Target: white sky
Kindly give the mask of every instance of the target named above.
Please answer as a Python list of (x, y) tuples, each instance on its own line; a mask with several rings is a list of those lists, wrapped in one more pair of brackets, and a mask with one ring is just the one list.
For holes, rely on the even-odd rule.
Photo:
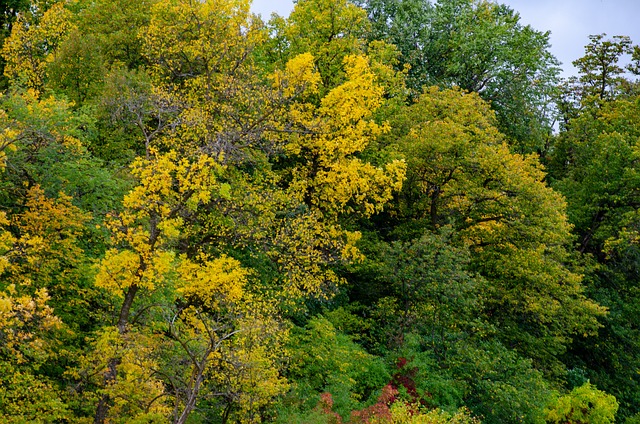
[[(640, 0), (498, 0), (498, 2), (506, 4), (521, 14), (521, 22), (531, 25), (535, 29), (541, 31), (551, 31), (551, 52), (561, 61), (565, 76), (573, 74), (574, 69), (570, 62), (584, 55), (584, 46), (589, 42), (588, 36), (594, 34), (607, 33), (608, 36), (619, 35), (629, 35), (635, 44), (640, 44)], [(273, 11), (284, 16), (288, 15), (293, 7), (293, 0), (254, 0), (252, 10), (262, 15), (266, 21)]]

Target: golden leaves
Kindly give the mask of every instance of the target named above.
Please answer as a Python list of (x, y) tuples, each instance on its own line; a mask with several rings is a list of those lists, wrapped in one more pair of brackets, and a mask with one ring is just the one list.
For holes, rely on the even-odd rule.
[(308, 95), (314, 94), (318, 92), (318, 85), (321, 83), (319, 74), (315, 71), (314, 56), (310, 53), (304, 53), (296, 56), (287, 62), (284, 71), (276, 70), (271, 77), (273, 81), (273, 88), (280, 90), (285, 98), (291, 98), (299, 94)]
[(10, 259), (8, 255), (11, 251), (16, 240), (16, 238), (8, 231), (4, 229), (9, 225), (9, 221), (5, 212), (0, 210), (0, 274), (1, 276), (8, 267), (9, 267), (10, 263)]
[(2, 54), (7, 63), (4, 72), (7, 77), (15, 79), (28, 88), (41, 91), (45, 83), (47, 66), (52, 61), (55, 50), (72, 28), (70, 13), (64, 6), (64, 2), (54, 4), (44, 15), (39, 22), (29, 22), (24, 15), (20, 16), (14, 26), (10, 37), (6, 39), (2, 50)]
[[(382, 87), (376, 84), (376, 79), (370, 68), (368, 57), (352, 55), (354, 56), (346, 56), (343, 62), (346, 74), (346, 81), (333, 89), (321, 100), (321, 106), (319, 113), (327, 117), (332, 117), (335, 121), (334, 126), (339, 128), (345, 125), (364, 125), (363, 130), (370, 130), (372, 135), (377, 135), (381, 128), (373, 122), (366, 121), (381, 104), (384, 91)], [(364, 146), (356, 145), (354, 151), (359, 151)]]
[[(183, 225), (182, 219), (178, 214), (186, 210), (194, 211), (200, 205), (208, 203), (218, 187), (217, 174), (222, 168), (211, 156), (201, 155), (193, 160), (179, 156), (175, 150), (162, 154), (155, 152), (152, 148), (150, 158), (137, 158), (131, 166), (131, 173), (139, 179), (139, 183), (124, 197), (123, 204), (126, 209), (108, 223), (112, 232), (113, 242), (124, 244), (125, 248), (113, 248), (108, 250), (98, 267), (95, 285), (121, 297), (130, 286), (142, 287), (151, 290), (164, 283), (167, 274), (173, 265), (175, 254), (166, 246), (180, 236)], [(224, 186), (220, 186), (223, 192), (228, 189)]]
[(144, 45), (144, 51), (148, 59), (155, 64), (154, 70), (160, 78), (195, 78), (195, 84), (204, 89), (205, 85), (201, 85), (202, 79), (211, 81), (212, 76), (233, 72), (235, 66), (247, 56), (255, 44), (263, 40), (265, 36), (260, 29), (259, 24), (254, 21), (249, 12), (249, 2), (245, 0), (206, 1), (202, 2), (190, 0), (159, 1), (153, 8), (150, 25), (141, 33)]
[(39, 358), (41, 360), (49, 355), (47, 344), (43, 337), (52, 330), (61, 328), (62, 323), (53, 313), (53, 309), (47, 305), (49, 295), (45, 289), (39, 289), (35, 292), (35, 296), (18, 295), (15, 285), (9, 285), (4, 292), (0, 292), (0, 336), (3, 341), (1, 349), (11, 359), (19, 364)]
[(243, 298), (244, 288), (249, 271), (241, 267), (240, 262), (227, 256), (223, 256), (212, 260), (205, 257), (201, 258), (202, 264), (190, 260), (182, 256), (177, 271), (179, 278), (177, 284), (177, 293), (186, 298), (200, 302), (210, 308), (217, 309), (222, 302), (238, 303)]
[(89, 214), (72, 205), (70, 197), (61, 192), (56, 199), (51, 199), (46, 196), (40, 186), (33, 186), (27, 193), (26, 208), (24, 212), (12, 218), (19, 232), (19, 236), (15, 237), (1, 227), (10, 225), (5, 213), (0, 215), (0, 274), (7, 281), (26, 286), (33, 284), (37, 287), (49, 287), (53, 280), (64, 278), (70, 273), (77, 271), (84, 251), (77, 244), (85, 223), (91, 218)]
[(106, 253), (99, 265), (95, 280), (96, 287), (102, 288), (119, 297), (124, 297), (124, 292), (133, 285), (152, 290), (166, 281), (167, 275), (171, 268), (175, 255), (169, 251), (138, 251), (110, 249)]
[[(382, 103), (384, 89), (376, 83), (376, 78), (370, 69), (369, 60), (364, 56), (347, 56), (344, 60), (347, 80), (330, 91), (321, 99), (319, 107), (315, 107), (308, 103), (294, 103), (290, 109), (291, 120), (304, 129), (289, 138), (286, 148), (291, 155), (303, 155), (301, 164), (292, 171), (294, 178), (292, 185), (305, 192), (311, 205), (330, 215), (357, 212), (367, 216), (380, 211), (384, 205), (401, 186), (404, 176), (404, 163), (400, 161), (391, 162), (383, 169), (372, 166), (357, 157), (373, 139), (388, 129), (386, 124), (381, 125), (372, 120), (372, 115)], [(309, 55), (297, 60), (311, 61)]]
[(223, 168), (210, 156), (202, 154), (192, 160), (185, 157), (179, 157), (177, 151), (172, 150), (167, 153), (159, 154), (152, 150), (150, 158), (136, 158), (131, 166), (131, 172), (140, 182), (124, 199), (124, 206), (129, 209), (131, 216), (127, 220), (135, 218), (139, 219), (151, 213), (166, 219), (175, 215), (176, 209), (182, 207), (193, 210), (200, 204), (207, 204), (210, 200), (212, 191), (216, 186), (217, 179), (216, 174)]
[(13, 126), (4, 110), (0, 110), (0, 126), (3, 128), (0, 132), (0, 173), (2, 173), (6, 167), (7, 151), (15, 151), (16, 149), (14, 142), (19, 133)]

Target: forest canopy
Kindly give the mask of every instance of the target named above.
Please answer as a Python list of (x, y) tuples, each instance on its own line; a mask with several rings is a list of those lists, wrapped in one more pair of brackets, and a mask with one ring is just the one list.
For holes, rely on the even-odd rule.
[(522, 23), (516, 10), (489, 0), (298, 0), (289, 18), (274, 15), (266, 22), (251, 12), (249, 0), (19, 0), (0, 3), (0, 43), (0, 417), (6, 423), (630, 423), (640, 422), (640, 86), (640, 47), (625, 35), (592, 34), (575, 65), (580, 74), (563, 80), (549, 46), (549, 34)]

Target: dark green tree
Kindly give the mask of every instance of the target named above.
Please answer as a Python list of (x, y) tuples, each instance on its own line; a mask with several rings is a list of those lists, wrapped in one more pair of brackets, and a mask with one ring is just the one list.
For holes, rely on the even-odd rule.
[(433, 3), (427, 0), (371, 0), (361, 2), (368, 12), (372, 25), (371, 38), (385, 40), (398, 46), (402, 54), (402, 62), (410, 65), (408, 84), (419, 95), (423, 86), (436, 85), (443, 87), (458, 86), (465, 90), (480, 93), (483, 99), (490, 102), (497, 115), (499, 128), (507, 135), (517, 151), (526, 153), (544, 150), (555, 116), (550, 104), (558, 76), (558, 62), (549, 51), (549, 33), (543, 33), (521, 23), (519, 15), (507, 6), (487, 1), (471, 0), (446, 0)]
[[(637, 92), (636, 85), (629, 77), (629, 73), (634, 74), (638, 68), (633, 60), (640, 52), (638, 46), (633, 47), (631, 39), (627, 36), (615, 36), (610, 39), (605, 38), (607, 34), (599, 34), (589, 36), (590, 43), (585, 46), (585, 56), (573, 61), (573, 65), (578, 69), (579, 75), (568, 78), (560, 84), (557, 103), (561, 126), (566, 128), (571, 120), (579, 115), (590, 104), (614, 99), (622, 95), (633, 96)], [(626, 66), (622, 65), (621, 61), (630, 55), (633, 62)]]
[(640, 379), (637, 371), (640, 367), (640, 328), (637, 321), (640, 290), (637, 283), (640, 253), (638, 242), (640, 195), (640, 175), (638, 170), (639, 110), (640, 98), (634, 92), (635, 82), (629, 77), (621, 63), (625, 55), (632, 52), (630, 38), (619, 36), (607, 41), (603, 34), (590, 37), (591, 42), (585, 47), (585, 56), (574, 62), (581, 73), (567, 84), (573, 90), (572, 99), (562, 104), (565, 124), (555, 138), (548, 164), (549, 178), (554, 188), (561, 192), (568, 201), (567, 213), (577, 239), (577, 248), (585, 260), (587, 295), (611, 311), (602, 321), (605, 326), (599, 330), (597, 338), (579, 338), (571, 349), (568, 364), (583, 373), (598, 387), (616, 396), (620, 404), (619, 416), (625, 417), (638, 413)]

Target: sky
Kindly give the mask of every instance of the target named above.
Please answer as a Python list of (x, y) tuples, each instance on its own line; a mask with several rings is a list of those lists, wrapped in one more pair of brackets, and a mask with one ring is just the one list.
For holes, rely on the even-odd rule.
[[(640, 44), (640, 0), (500, 0), (499, 3), (506, 4), (516, 11), (520, 13), (522, 23), (530, 25), (538, 31), (550, 31), (551, 52), (562, 62), (563, 76), (566, 77), (575, 74), (575, 69), (571, 62), (583, 56), (584, 52), (584, 46), (589, 43), (588, 35), (605, 33), (609, 36), (618, 35), (628, 35), (635, 44)], [(293, 7), (293, 0), (254, 0), (252, 10), (267, 19), (273, 11), (284, 16), (289, 14)]]

